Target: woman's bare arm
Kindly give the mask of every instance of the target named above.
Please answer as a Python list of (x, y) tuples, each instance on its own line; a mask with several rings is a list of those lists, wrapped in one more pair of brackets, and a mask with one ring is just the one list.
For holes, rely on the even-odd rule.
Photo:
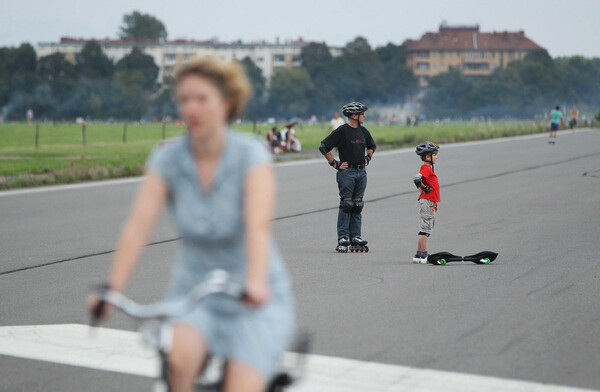
[(142, 182), (130, 215), (121, 234), (113, 261), (109, 279), (110, 288), (123, 292), (136, 266), (143, 249), (150, 237), (160, 216), (168, 194), (168, 188), (164, 181), (155, 173), (149, 171)]

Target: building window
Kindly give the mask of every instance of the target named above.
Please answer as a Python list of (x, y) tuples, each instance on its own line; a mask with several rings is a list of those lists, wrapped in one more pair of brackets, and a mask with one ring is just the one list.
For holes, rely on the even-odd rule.
[(257, 59), (258, 62), (263, 62), (264, 60), (263, 56), (259, 56)]
[(483, 58), (481, 59), (485, 58), (485, 53), (484, 51), (480, 51), (479, 54), (479, 58)]
[(508, 52), (508, 58), (511, 59), (513, 58), (513, 52), (511, 51), (512, 52)]
[(436, 69), (436, 65), (434, 64), (432, 64), (432, 70), (435, 70)]
[(418, 63), (417, 66), (419, 70), (428, 70), (429, 68), (429, 64), (427, 63)]
[(459, 58), (460, 58), (460, 53), (458, 50), (456, 53), (456, 57)]
[(170, 53), (165, 55), (165, 60), (170, 61), (175, 61), (176, 59), (176, 54), (175, 54)]
[(496, 53), (495, 52), (491, 52), (491, 57), (494, 58), (495, 58)]
[(444, 69), (444, 64), (440, 64), (440, 70), (443, 71)]
[(466, 57), (470, 59), (473, 58), (474, 58), (474, 53), (472, 52), (467, 52)]
[(274, 56), (274, 61), (279, 62), (285, 62), (285, 55), (277, 54), (275, 55)]
[(440, 52), (440, 58), (444, 58), (445, 54), (444, 52)]
[(422, 75), (422, 76), (419, 77), (419, 81), (422, 83), (426, 83), (427, 81), (427, 77)]
[(521, 57), (521, 52), (517, 52), (517, 58), (520, 59), (521, 59), (522, 55)]
[(431, 52), (432, 57), (436, 57), (437, 56), (437, 52)]
[(486, 63), (466, 63), (464, 64), (464, 68), (465, 70), (480, 71), (484, 71), (488, 70), (488, 64)]
[(418, 53), (418, 57), (423, 58), (429, 57), (429, 52), (427, 51), (419, 51)]

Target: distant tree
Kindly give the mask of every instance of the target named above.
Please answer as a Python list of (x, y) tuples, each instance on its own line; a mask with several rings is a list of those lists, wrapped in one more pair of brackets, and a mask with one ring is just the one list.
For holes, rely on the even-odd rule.
[(98, 78), (105, 78), (111, 76), (114, 72), (114, 65), (110, 59), (105, 55), (99, 43), (95, 41), (90, 41), (84, 45), (80, 53), (77, 54), (76, 59), (76, 68), (79, 75), (95, 79)]
[(406, 66), (406, 58), (405, 47), (402, 45), (398, 46), (390, 43), (387, 46), (380, 47), (375, 50), (381, 62), (383, 70), (382, 71), (384, 81), (383, 88), (383, 100), (389, 102), (403, 102), (406, 97), (413, 94), (417, 89), (417, 82), (411, 69)]
[(471, 88), (470, 84), (462, 74), (457, 70), (454, 69), (449, 72), (437, 75), (430, 80), (427, 93), (422, 102), (429, 114), (433, 116), (457, 116), (466, 115), (470, 109), (467, 105), (468, 97)]
[(52, 81), (62, 79), (69, 79), (74, 80), (76, 76), (75, 66), (65, 59), (65, 55), (61, 53), (55, 53), (50, 55), (45, 56), (40, 59), (37, 65), (37, 72), (43, 81)]
[(149, 39), (167, 39), (167, 31), (163, 23), (155, 17), (149, 14), (143, 14), (137, 11), (135, 11), (130, 14), (123, 15), (123, 23), (120, 29), (119, 35), (121, 38), (142, 39), (144, 38)]
[(310, 43), (302, 48), (301, 51), (302, 66), (306, 69), (312, 78), (319, 77), (319, 75), (323, 70), (333, 59), (329, 47), (323, 43)]
[(248, 102), (247, 107), (247, 114), (249, 117), (256, 118), (263, 115), (265, 95), (266, 95), (266, 81), (262, 73), (262, 70), (254, 64), (254, 63), (249, 57), (245, 57), (241, 62), (241, 63), (252, 86), (253, 92), (252, 96)]
[(382, 100), (382, 92), (384, 87), (383, 68), (376, 52), (372, 50), (366, 39), (362, 37), (358, 37), (344, 46), (342, 56), (334, 58), (326, 70), (328, 80), (332, 83), (336, 98), (340, 101), (360, 100), (361, 101), (370, 100), (375, 101)]
[(347, 43), (343, 49), (343, 54), (347, 56), (362, 56), (371, 54), (372, 49), (366, 38), (359, 36), (352, 41)]
[(14, 73), (31, 73), (35, 72), (37, 63), (36, 58), (36, 53), (33, 47), (28, 43), (24, 43), (17, 48), (14, 53), (14, 58), (12, 62), (12, 67), (11, 71)]
[(590, 104), (600, 101), (600, 58), (595, 58), (589, 59), (579, 56), (567, 57), (558, 58), (554, 60), (567, 99), (575, 103), (584, 104)]
[(268, 107), (272, 110), (274, 115), (286, 117), (299, 116), (305, 116), (309, 114), (310, 101), (310, 97), (315, 87), (314, 86), (307, 71), (302, 68), (283, 68), (275, 71), (270, 83)]
[(168, 85), (163, 88), (152, 101), (150, 109), (148, 113), (148, 117), (158, 119), (162, 119), (169, 115), (172, 118), (176, 118), (178, 114), (177, 109), (174, 98), (174, 90), (172, 85)]
[(118, 70), (115, 74), (115, 81), (117, 89), (116, 104), (111, 109), (115, 117), (138, 120), (146, 113), (149, 107), (151, 93), (144, 90), (144, 76), (142, 72), (138, 70)]
[(139, 72), (141, 76), (139, 79), (142, 84), (142, 89), (152, 89), (155, 87), (159, 69), (154, 62), (152, 57), (143, 53), (138, 47), (134, 47), (131, 52), (116, 63), (115, 69), (123, 74), (124, 71), (131, 72)]

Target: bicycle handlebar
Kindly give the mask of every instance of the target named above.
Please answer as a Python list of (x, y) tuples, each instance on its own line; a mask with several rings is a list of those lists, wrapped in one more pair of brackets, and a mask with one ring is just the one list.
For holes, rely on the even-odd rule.
[(244, 295), (244, 286), (230, 279), (229, 273), (224, 270), (217, 269), (209, 272), (206, 279), (198, 284), (190, 291), (185, 299), (177, 302), (159, 303), (145, 305), (141, 305), (130, 299), (121, 293), (106, 287), (100, 289), (100, 300), (95, 308), (92, 312), (92, 324), (95, 324), (98, 320), (106, 303), (110, 303), (131, 317), (141, 320), (152, 319), (164, 319), (179, 316), (188, 313), (199, 301), (212, 294), (225, 294), (237, 299), (242, 299)]

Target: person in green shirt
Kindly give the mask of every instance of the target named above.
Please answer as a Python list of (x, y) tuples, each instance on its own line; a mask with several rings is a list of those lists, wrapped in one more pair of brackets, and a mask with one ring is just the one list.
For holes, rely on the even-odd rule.
[(549, 116), (550, 122), (550, 129), (549, 144), (556, 144), (556, 136), (558, 129), (559, 131), (560, 126), (564, 124), (563, 115), (560, 109), (557, 105), (554, 110), (553, 109)]

